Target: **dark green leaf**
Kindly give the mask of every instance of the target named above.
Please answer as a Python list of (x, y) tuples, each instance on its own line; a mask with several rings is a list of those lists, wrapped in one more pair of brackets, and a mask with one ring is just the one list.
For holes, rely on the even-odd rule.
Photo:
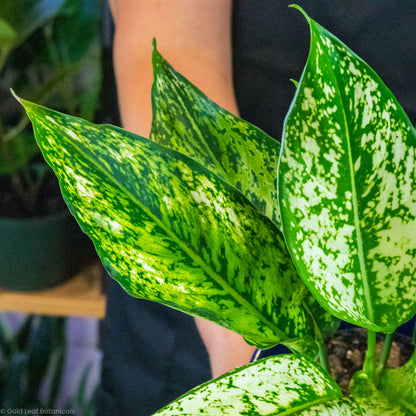
[(27, 353), (23, 351), (15, 353), (11, 358), (8, 378), (4, 387), (4, 396), (5, 400), (2, 404), (2, 408), (16, 408), (21, 406), (24, 402), (28, 387), (27, 382), (27, 371), (26, 373), (28, 358)]
[(7, 51), (11, 48), (15, 41), (17, 35), (15, 30), (13, 28), (7, 21), (0, 17), (0, 48), (3, 50), (7, 50)]
[(416, 216), (416, 132), (396, 99), (370, 67), (339, 40), (308, 17), (311, 30), (311, 45), (308, 60), (285, 123), (282, 153), (279, 168), (279, 195), (284, 235), (298, 272), (311, 291), (324, 307), (340, 318), (367, 328), (388, 333), (411, 318), (416, 312)]
[(9, 330), (3, 322), (1, 318), (0, 321), (0, 363), (4, 363), (8, 358), (12, 352), (13, 348), (12, 339), (12, 335)]
[[(44, 380), (50, 368), (51, 360), (55, 353), (63, 355), (63, 352), (66, 341), (64, 319), (55, 317), (42, 316), (39, 323), (33, 328), (33, 332), (30, 341), (26, 347), (29, 357), (28, 366), (28, 383), (33, 387), (28, 392), (31, 399), (35, 400), (38, 396), (38, 392), (34, 386), (40, 387), (40, 381)], [(62, 368), (60, 373), (55, 370), (52, 386), (52, 390), (56, 391), (59, 387), (60, 376), (62, 373)], [(59, 358), (58, 360), (56, 368), (59, 368)]]
[[(58, 66), (67, 73), (58, 91), (63, 101), (62, 106), (69, 113), (92, 121), (97, 107), (102, 78), (101, 55), (100, 20), (102, 12), (102, 0), (72, 0), (67, 2), (63, 11), (54, 21), (52, 34), (50, 39), (56, 60), (52, 69), (55, 73)], [(50, 66), (50, 56), (47, 60)], [(65, 70), (70, 69), (69, 73)]]
[(61, 392), (63, 380), (65, 372), (66, 349), (65, 345), (60, 345), (62, 346), (57, 346), (50, 357), (50, 361), (51, 367), (48, 368), (51, 372), (51, 382), (46, 403), (49, 408), (53, 408), (56, 406), (56, 402)]
[(16, 47), (23, 43), (34, 31), (46, 23), (48, 20), (57, 15), (65, 0), (1, 0), (0, 5), (0, 18), (9, 23), (9, 25), (13, 27), (17, 35), (13, 46)]
[(72, 62), (80, 60), (87, 55), (89, 50), (93, 44), (100, 40), (100, 30), (99, 26), (102, 9), (102, 0), (72, 0), (69, 2), (67, 1), (64, 10), (68, 9), (67, 13), (61, 13), (54, 22), (53, 33), (53, 40), (56, 50), (61, 62)]
[(14, 340), (17, 350), (22, 351), (26, 350), (29, 343), (32, 332), (32, 328), (35, 322), (35, 315), (28, 315), (20, 326), (15, 335)]

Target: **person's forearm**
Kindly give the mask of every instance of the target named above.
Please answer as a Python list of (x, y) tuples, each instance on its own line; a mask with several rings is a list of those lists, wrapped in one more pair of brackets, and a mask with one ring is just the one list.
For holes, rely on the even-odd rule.
[[(110, 0), (115, 23), (114, 62), (120, 112), (123, 125), (126, 129), (148, 138), (151, 126), (151, 88), (153, 77), (151, 61), (152, 39), (156, 38), (159, 50), (170, 63), (214, 101), (234, 114), (238, 113), (234, 93), (232, 77), (231, 30), (231, 0)], [(214, 377), (249, 361), (254, 349), (246, 344), (240, 336), (234, 333), (202, 319), (197, 319), (196, 323), (208, 352)]]
[(210, 360), (212, 374), (214, 378), (239, 366), (249, 363), (255, 351), (255, 347), (250, 346), (244, 341), (240, 335), (231, 331), (221, 327), (214, 323), (201, 318), (195, 318), (196, 325), (207, 349)]
[(231, 0), (112, 0), (111, 5), (115, 22), (114, 61), (120, 109), (123, 124), (125, 128), (147, 137), (151, 127), (151, 109), (150, 92), (153, 79), (151, 60), (152, 40), (156, 38), (158, 47), (162, 54), (172, 65), (212, 99), (225, 108), (234, 113), (238, 112), (233, 90), (231, 48)]

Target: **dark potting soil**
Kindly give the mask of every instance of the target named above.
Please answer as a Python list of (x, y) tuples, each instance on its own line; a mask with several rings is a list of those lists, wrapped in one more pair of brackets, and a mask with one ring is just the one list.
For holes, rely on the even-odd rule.
[(23, 218), (28, 218), (41, 216), (61, 212), (67, 208), (63, 200), (56, 177), (51, 175), (47, 175), (44, 180), (36, 199), (28, 207), (28, 205), (13, 185), (10, 177), (6, 176), (0, 177), (0, 217)]
[[(340, 386), (343, 393), (348, 394), (351, 379), (354, 373), (362, 369), (367, 345), (367, 331), (361, 328), (351, 328), (339, 332), (327, 340), (326, 344), (330, 370), (335, 379)], [(409, 360), (414, 351), (414, 346), (409, 338), (400, 334), (396, 334), (394, 339), (388, 364), (388, 368), (396, 368), (401, 366)], [(384, 338), (381, 334), (377, 334), (377, 354), (381, 354), (384, 343)]]

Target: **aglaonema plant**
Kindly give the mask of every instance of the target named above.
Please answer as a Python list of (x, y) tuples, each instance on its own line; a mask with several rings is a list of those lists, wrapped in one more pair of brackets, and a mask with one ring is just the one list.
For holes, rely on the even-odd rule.
[[(416, 174), (415, 165), (416, 131), (397, 101), (373, 70), (344, 44), (305, 14), (312, 35), (309, 56), (285, 122), (282, 145), (255, 127), (219, 107), (169, 65), (154, 47), (153, 57), (154, 81), (152, 92), (153, 120), (150, 140), (113, 126), (100, 126), (21, 100), (32, 122), (40, 149), (60, 180), (63, 197), (84, 231), (91, 237), (106, 269), (131, 295), (156, 301), (196, 316), (201, 316), (240, 333), (248, 342), (262, 349), (283, 343), (295, 352), (263, 359), (233, 371), (192, 390), (155, 414), (160, 415), (291, 415), (331, 414), (336, 415), (416, 415), (416, 356), (399, 369), (385, 370), (393, 332), (416, 313), (416, 243)], [(363, 369), (355, 374), (346, 397), (327, 370), (323, 340), (336, 330), (340, 319), (368, 329), (368, 347)], [(375, 354), (375, 332), (387, 333), (384, 353), (380, 361)]]

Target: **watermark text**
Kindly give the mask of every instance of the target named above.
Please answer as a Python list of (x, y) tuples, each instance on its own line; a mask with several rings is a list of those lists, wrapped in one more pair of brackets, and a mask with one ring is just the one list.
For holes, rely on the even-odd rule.
[(62, 409), (44, 408), (33, 408), (32, 409), (26, 408), (0, 408), (0, 415), (36, 415), (34, 416), (43, 415), (76, 415), (75, 409)]

